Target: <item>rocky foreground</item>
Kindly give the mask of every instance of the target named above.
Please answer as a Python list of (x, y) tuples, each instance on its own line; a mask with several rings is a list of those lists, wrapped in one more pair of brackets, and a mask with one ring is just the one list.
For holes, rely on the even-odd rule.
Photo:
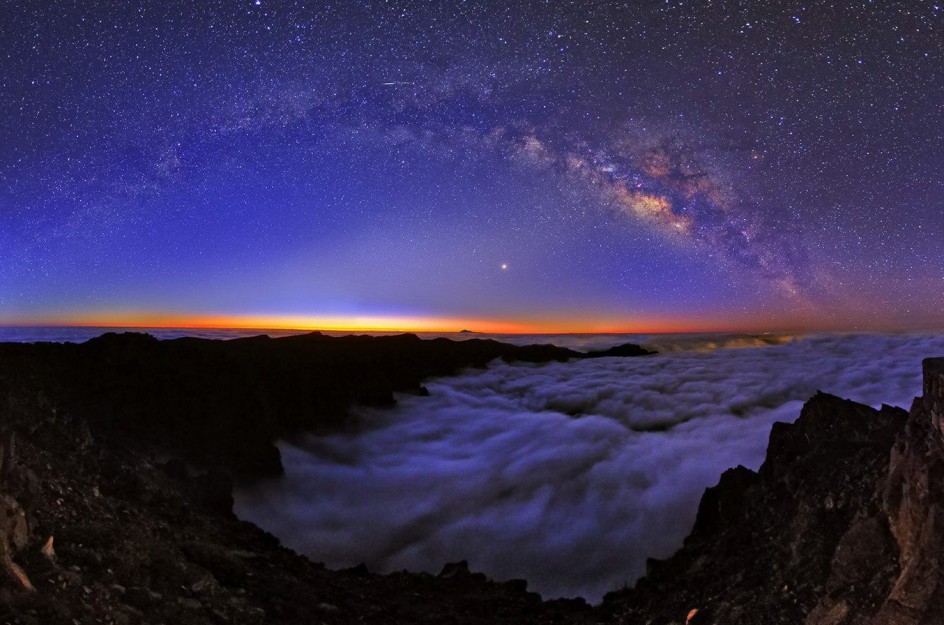
[(519, 348), (486, 341), (460, 348), (410, 337), (333, 339), (317, 336), (220, 342), (111, 335), (80, 345), (0, 345), (0, 623), (459, 623), (704, 623), (911, 624), (944, 622), (944, 428), (944, 359), (924, 361), (924, 394), (908, 411), (887, 407), (877, 410), (821, 393), (809, 400), (795, 424), (774, 426), (766, 460), (758, 473), (741, 467), (730, 470), (703, 497), (693, 531), (675, 557), (650, 563), (648, 574), (632, 588), (613, 592), (594, 608), (579, 600), (542, 602), (521, 580), (495, 584), (460, 563), (446, 565), (439, 576), (414, 573), (374, 574), (362, 567), (335, 572), (279, 546), (274, 537), (232, 515), (231, 480), (279, 471), (275, 438), (308, 428), (350, 427), (347, 409), (352, 403), (391, 403), (394, 391), (422, 392), (421, 380), (500, 358), (539, 361), (575, 357), (551, 347)]
[(944, 359), (924, 360), (923, 396), (914, 400), (910, 412), (886, 406), (879, 410), (821, 393), (807, 402), (795, 424), (776, 424), (771, 432), (766, 459), (758, 473), (739, 466), (724, 473), (718, 485), (705, 491), (693, 530), (679, 553), (664, 561), (650, 561), (647, 574), (634, 588), (609, 594), (600, 610), (605, 617), (628, 623), (802, 623), (806, 625), (911, 625), (944, 623)]
[(589, 354), (547, 345), (518, 347), (485, 339), (423, 341), (412, 335), (335, 338), (316, 333), (277, 339), (262, 337), (224, 341), (189, 339), (162, 341), (140, 334), (108, 334), (82, 344), (0, 344), (0, 623), (247, 623), (579, 623), (591, 617), (584, 601), (543, 602), (520, 580), (498, 584), (468, 570), (464, 562), (447, 565), (439, 576), (410, 573), (377, 576), (362, 568), (335, 572), (281, 547), (276, 539), (253, 525), (236, 519), (232, 512), (232, 478), (246, 480), (282, 472), (276, 440), (301, 432), (356, 427), (351, 405), (393, 405), (395, 392), (426, 393), (422, 380), (485, 365), (496, 358), (535, 363), (579, 358), (640, 356), (651, 353), (631, 344)]

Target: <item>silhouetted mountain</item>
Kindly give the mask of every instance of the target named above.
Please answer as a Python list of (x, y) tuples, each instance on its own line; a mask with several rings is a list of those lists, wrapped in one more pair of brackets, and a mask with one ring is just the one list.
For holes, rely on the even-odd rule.
[(652, 353), (640, 348), (590, 355), (551, 345), (516, 346), (491, 340), (421, 340), (416, 335), (332, 337), (315, 332), (275, 339), (263, 336), (224, 341), (189, 338), (161, 341), (142, 333), (109, 333), (81, 344), (0, 344), (0, 384), (35, 389), (55, 404), (56, 408), (84, 417), (95, 431), (121, 435), (137, 444), (147, 441), (184, 454), (190, 460), (221, 467), (240, 476), (277, 475), (283, 470), (274, 440), (308, 430), (334, 429), (352, 426), (351, 405), (382, 406), (395, 404), (394, 392), (425, 394), (424, 378), (454, 374), (469, 366), (481, 368), (494, 359), (539, 363), (605, 355), (634, 356)]

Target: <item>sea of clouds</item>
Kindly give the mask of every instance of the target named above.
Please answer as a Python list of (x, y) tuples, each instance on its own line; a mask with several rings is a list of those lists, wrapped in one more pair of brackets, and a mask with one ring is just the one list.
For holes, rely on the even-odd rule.
[(762, 462), (771, 423), (796, 420), (804, 401), (818, 389), (875, 406), (884, 403), (906, 407), (921, 390), (921, 359), (944, 354), (944, 335), (821, 335), (801, 337), (651, 337), (645, 342), (665, 352), (646, 358), (611, 358), (540, 365), (494, 363), (487, 369), (429, 382), (430, 397), (403, 396), (393, 410), (359, 410), (363, 426), (359, 431), (280, 444), (287, 476), (237, 492), (237, 514), (275, 533), (288, 545), (336, 568), (364, 563), (378, 572), (406, 569), (437, 573), (445, 562), (467, 559), (472, 567), (497, 579), (524, 578), (546, 598), (580, 595), (596, 603), (606, 591), (633, 584), (644, 571), (645, 558), (670, 556), (691, 528), (701, 494), (727, 468), (740, 464), (756, 469)]

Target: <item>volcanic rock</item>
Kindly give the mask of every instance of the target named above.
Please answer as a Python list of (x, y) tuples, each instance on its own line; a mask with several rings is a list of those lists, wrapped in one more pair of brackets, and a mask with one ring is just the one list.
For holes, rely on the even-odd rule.
[(718, 485), (707, 490), (701, 502), (695, 526), (679, 552), (665, 561), (651, 561), (646, 576), (632, 589), (611, 593), (605, 599), (600, 611), (619, 622), (682, 623), (694, 608), (700, 621), (708, 623), (803, 623), (807, 625), (920, 625), (944, 622), (944, 358), (924, 361), (924, 396), (915, 400), (909, 412), (884, 406), (879, 410), (820, 393), (808, 402), (796, 423), (773, 425), (766, 460), (757, 474), (740, 466), (723, 474)]

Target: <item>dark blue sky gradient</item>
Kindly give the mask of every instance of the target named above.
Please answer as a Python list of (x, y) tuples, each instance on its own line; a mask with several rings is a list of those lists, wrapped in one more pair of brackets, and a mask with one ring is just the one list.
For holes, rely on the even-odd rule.
[(305, 3), (251, 0), (247, 2), (6, 2), (0, 10), (0, 323), (239, 319), (403, 318), (508, 324), (535, 329), (908, 328), (944, 326), (944, 44), (940, 4), (929, 3), (681, 2), (373, 2)]

